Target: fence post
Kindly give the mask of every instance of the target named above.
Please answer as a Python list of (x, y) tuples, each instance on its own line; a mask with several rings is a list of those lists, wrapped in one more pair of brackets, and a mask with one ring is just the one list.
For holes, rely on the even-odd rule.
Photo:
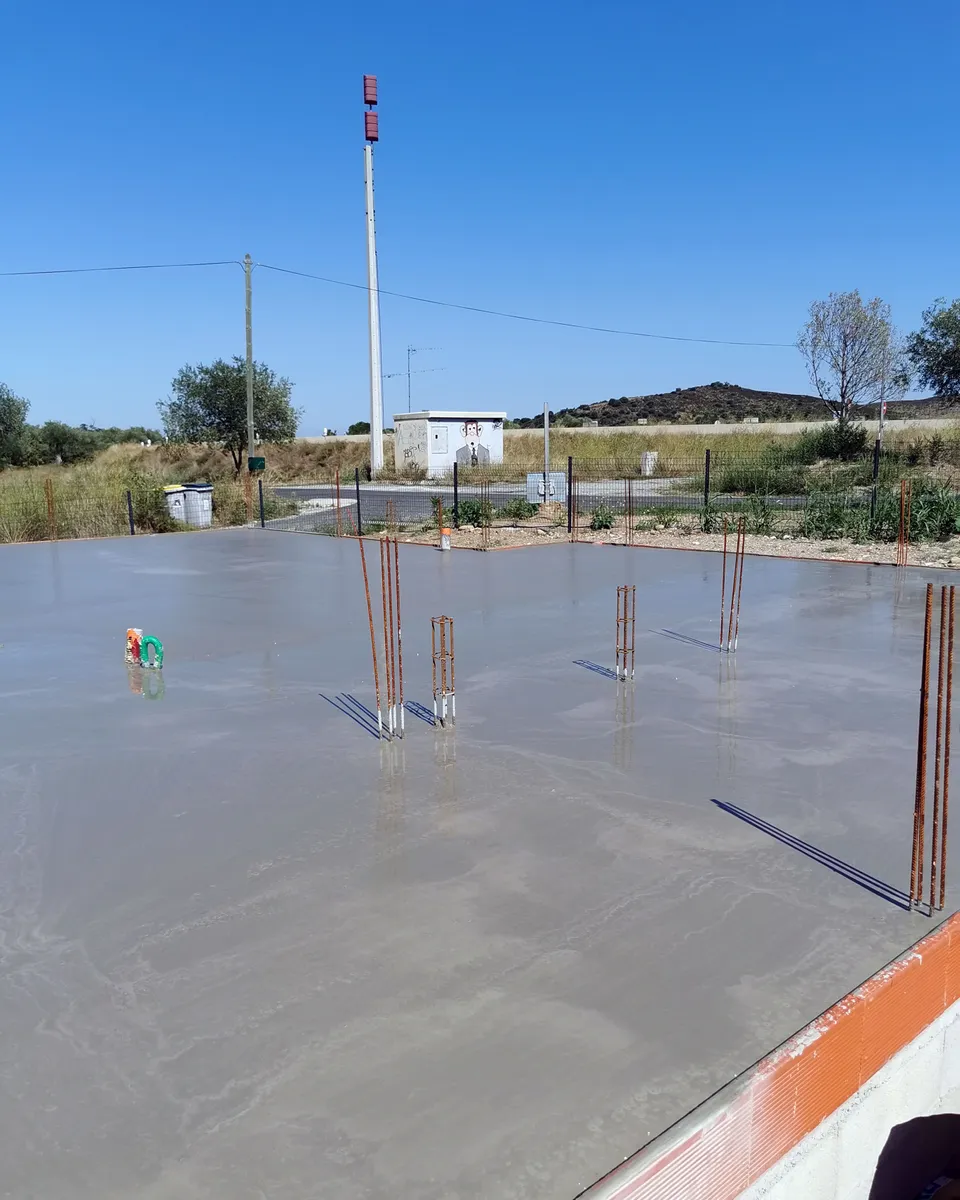
[(573, 457), (568, 455), (567, 470), (567, 530), (568, 534), (572, 534), (573, 524)]
[(46, 498), (48, 525), (48, 538), (55, 541), (57, 537), (53, 484), (51, 478), (47, 477), (44, 482), (44, 489)]
[(262, 478), (258, 478), (258, 487), (259, 509), (260, 520), (261, 528), (265, 528), (265, 517), (264, 504), (263, 485)]
[(356, 523), (358, 536), (362, 536), (363, 532), (362, 526), (360, 502), (361, 493), (360, 484), (360, 475), (359, 466), (355, 470), (355, 486), (356, 494), (357, 516)]
[(879, 436), (875, 442), (873, 458), (873, 464), (872, 487), (870, 507), (870, 516), (871, 522), (875, 519), (877, 502), (878, 483), (881, 449), (881, 444)]
[(705, 512), (709, 509), (710, 489), (710, 478), (711, 452), (708, 447), (705, 452), (704, 475), (705, 473), (704, 488), (704, 508)]
[(458, 463), (454, 460), (453, 469), (453, 523), (455, 528), (459, 529), (459, 493), (458, 470)]
[(130, 535), (135, 536), (135, 525), (131, 490), (127, 488), (126, 495), (126, 500)]

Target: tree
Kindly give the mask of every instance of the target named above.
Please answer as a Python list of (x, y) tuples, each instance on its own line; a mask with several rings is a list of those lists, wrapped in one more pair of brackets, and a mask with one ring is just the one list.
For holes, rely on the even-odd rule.
[[(246, 370), (244, 360), (235, 356), (230, 363), (219, 359), (209, 365), (185, 365), (174, 378), (171, 385), (173, 396), (157, 404), (167, 439), (174, 442), (215, 443), (232, 456), (236, 472), (240, 472), (247, 441), (246, 404)], [(288, 379), (278, 376), (264, 364), (255, 362), (253, 407), (257, 439), (265, 443), (280, 443), (294, 440), (302, 411), (294, 408), (289, 400), (293, 386)]]
[(917, 371), (920, 383), (938, 395), (960, 400), (960, 298), (947, 305), (941, 297), (923, 312), (923, 327), (908, 338), (907, 352)]
[(829, 298), (811, 303), (809, 319), (798, 335), (797, 345), (806, 360), (811, 381), (829, 411), (841, 422), (850, 421), (855, 405), (875, 398), (887, 402), (904, 394), (909, 382), (902, 341), (892, 323), (889, 305), (877, 298), (864, 303), (858, 290), (845, 293), (830, 293)]
[(365, 435), (370, 433), (370, 423), (366, 421), (358, 421), (351, 424), (347, 429), (347, 435)]
[(26, 433), (26, 416), (29, 409), (29, 401), (16, 395), (7, 385), (0, 383), (0, 469), (12, 465), (20, 465)]

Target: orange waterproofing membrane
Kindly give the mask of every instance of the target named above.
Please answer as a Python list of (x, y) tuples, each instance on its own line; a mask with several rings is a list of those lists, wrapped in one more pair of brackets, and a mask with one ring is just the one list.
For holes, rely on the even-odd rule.
[(582, 1194), (584, 1200), (674, 1200), (695, 1195), (717, 1200), (734, 1200), (861, 1088), (880, 1068), (960, 999), (960, 916), (959, 912), (682, 1120)]

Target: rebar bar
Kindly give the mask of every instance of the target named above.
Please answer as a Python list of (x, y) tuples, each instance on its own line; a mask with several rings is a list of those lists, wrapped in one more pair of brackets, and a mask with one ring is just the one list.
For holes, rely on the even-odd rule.
[(392, 709), (393, 695), (389, 649), (389, 637), (387, 603), (386, 570), (386, 558), (384, 550), (384, 541), (382, 537), (378, 539), (380, 551), (381, 571), (381, 603), (383, 626), (383, 635), (386, 712), (388, 734), (392, 737)]
[(925, 846), (925, 799), (929, 688), (929, 667), (932, 617), (933, 585), (928, 583), (926, 593), (925, 618), (921, 670), (916, 783), (910, 894), (911, 903), (919, 903), (923, 890), (923, 854)]
[(949, 592), (947, 669), (942, 800), (942, 818), (940, 834), (939, 870), (940, 879), (939, 909), (944, 910), (946, 895), (947, 840), (952, 708), (952, 684), (955, 618), (955, 585), (950, 585)]
[(723, 540), (722, 563), (721, 596), (720, 623), (719, 644), (722, 650), (724, 643), (725, 596), (727, 557), (728, 523), (726, 515), (723, 519)]
[(745, 535), (744, 517), (740, 517), (737, 527), (737, 534), (731, 584), (731, 598), (726, 633), (726, 644), (725, 649), (729, 653), (733, 647), (734, 627), (734, 617), (738, 577), (740, 572), (741, 554), (741, 543)]
[(616, 679), (633, 678), (635, 665), (635, 624), (636, 590), (635, 585), (620, 585), (617, 589), (616, 650)]
[(739, 572), (737, 584), (736, 621), (734, 631), (733, 651), (736, 653), (738, 642), (739, 625), (741, 605), (743, 572), (745, 556), (745, 539), (746, 535), (745, 518), (741, 518), (741, 522), (743, 526)]
[(365, 557), (363, 538), (358, 536), (357, 540), (359, 544), (370, 633), (377, 712), (378, 734), (382, 739), (383, 733), (383, 727), (377, 650), (376, 645), (372, 608)]
[(938, 894), (938, 860), (940, 820), (942, 754), (942, 733), (944, 698), (947, 619), (947, 586), (942, 584), (940, 601), (938, 674), (933, 793), (931, 857), (929, 899), (929, 909), (933, 912)]
[(432, 665), (433, 681), (434, 724), (445, 728), (448, 716), (452, 724), (456, 723), (455, 696), (454, 632), (452, 618), (445, 616), (431, 618)]
[(386, 565), (387, 587), (386, 599), (389, 610), (389, 621), (390, 635), (389, 648), (392, 694), (392, 703), (390, 711), (390, 718), (391, 732), (396, 733), (398, 729), (397, 708), (395, 625), (394, 620), (394, 588), (390, 538), (386, 538)]
[(396, 630), (397, 646), (399, 722), (400, 736), (403, 737), (405, 732), (404, 705), (402, 641), (400, 606), (399, 542), (395, 537), (394, 542), (394, 562), (395, 566), (394, 577), (396, 596)]

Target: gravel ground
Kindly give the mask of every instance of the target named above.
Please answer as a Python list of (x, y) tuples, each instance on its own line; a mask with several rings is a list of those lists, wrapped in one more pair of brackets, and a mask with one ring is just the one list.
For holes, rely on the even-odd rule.
[[(753, 554), (798, 558), (842, 560), (894, 564), (897, 546), (893, 543), (857, 543), (846, 540), (817, 540), (788, 535), (768, 536), (749, 534), (747, 538), (747, 552)], [(520, 525), (494, 528), (483, 532), (470, 526), (451, 532), (451, 543), (455, 548), (476, 549), (497, 549), (555, 543), (569, 539), (565, 526), (543, 529)], [(674, 526), (634, 533), (632, 545), (676, 549), (722, 550), (722, 534), (707, 534), (695, 529)], [(925, 542), (909, 547), (909, 564), (913, 566), (960, 568), (960, 536), (945, 542)], [(594, 532), (588, 528), (578, 531), (577, 541), (601, 544), (624, 545), (623, 528)], [(400, 540), (421, 541), (428, 540), (422, 536)], [(729, 545), (732, 550), (734, 538), (730, 538)]]

